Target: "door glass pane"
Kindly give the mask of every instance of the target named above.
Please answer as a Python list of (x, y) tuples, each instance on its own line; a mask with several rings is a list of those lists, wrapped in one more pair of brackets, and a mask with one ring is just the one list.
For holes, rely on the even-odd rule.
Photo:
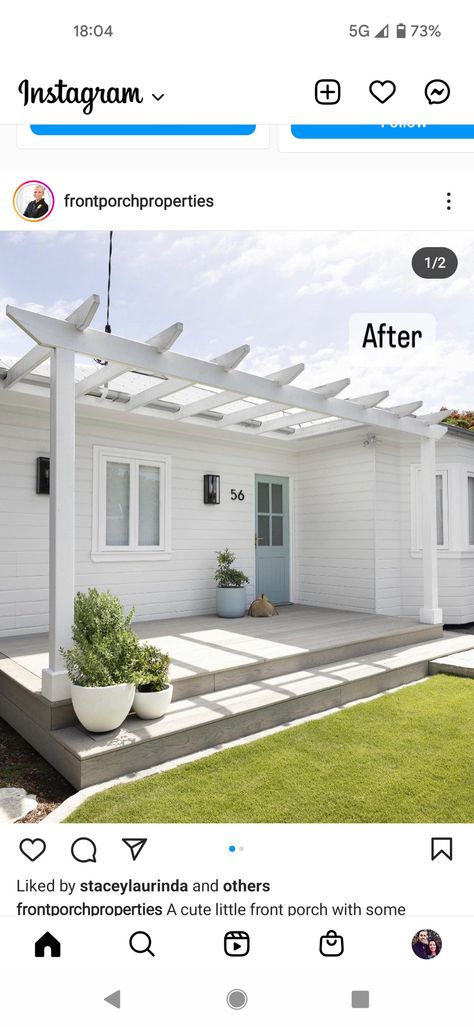
[(468, 476), (468, 516), (469, 532), (468, 536), (470, 545), (474, 545), (474, 476)]
[(139, 465), (139, 512), (138, 543), (142, 546), (158, 546), (160, 542), (160, 527), (159, 520), (160, 498), (160, 468), (144, 465)]
[(281, 484), (272, 483), (272, 513), (283, 514), (283, 488)]
[(437, 531), (437, 545), (444, 545), (444, 500), (443, 479), (443, 475), (436, 475), (436, 511), (437, 525), (436, 523)]
[(283, 546), (283, 517), (279, 516), (272, 516), (272, 546)]
[(270, 546), (270, 517), (267, 515), (258, 515), (258, 546)]
[(269, 503), (269, 483), (258, 482), (258, 511), (264, 513), (269, 512), (270, 508)]
[(107, 462), (106, 485), (106, 545), (113, 546), (129, 546), (129, 519), (130, 497), (130, 468), (127, 463)]

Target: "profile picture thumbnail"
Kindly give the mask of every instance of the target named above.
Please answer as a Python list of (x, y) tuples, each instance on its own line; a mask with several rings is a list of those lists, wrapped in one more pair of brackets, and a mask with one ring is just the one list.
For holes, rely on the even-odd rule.
[(54, 195), (50, 187), (44, 182), (37, 180), (28, 180), (19, 185), (14, 193), (13, 202), (16, 213), (24, 220), (31, 222), (36, 222), (44, 220), (51, 215), (54, 205)]
[(440, 935), (436, 932), (430, 929), (422, 929), (413, 936), (412, 941), (412, 949), (415, 955), (422, 959), (432, 959), (439, 955), (442, 947), (442, 941)]

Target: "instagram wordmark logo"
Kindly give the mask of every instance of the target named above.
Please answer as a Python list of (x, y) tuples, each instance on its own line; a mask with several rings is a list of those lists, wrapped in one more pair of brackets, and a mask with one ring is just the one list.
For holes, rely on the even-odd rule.
[(103, 104), (111, 104), (144, 103), (138, 86), (79, 86), (68, 85), (61, 77), (56, 83), (45, 87), (32, 85), (28, 79), (23, 79), (18, 86), (18, 90), (23, 99), (23, 106), (38, 104), (63, 104), (82, 105), (82, 114), (87, 115), (93, 114), (94, 102), (98, 101)]

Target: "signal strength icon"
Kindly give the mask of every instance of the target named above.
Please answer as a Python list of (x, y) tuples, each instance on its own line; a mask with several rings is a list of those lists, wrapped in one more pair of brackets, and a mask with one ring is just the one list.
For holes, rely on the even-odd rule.
[(388, 38), (389, 36), (389, 25), (387, 24), (376, 34), (375, 38)]

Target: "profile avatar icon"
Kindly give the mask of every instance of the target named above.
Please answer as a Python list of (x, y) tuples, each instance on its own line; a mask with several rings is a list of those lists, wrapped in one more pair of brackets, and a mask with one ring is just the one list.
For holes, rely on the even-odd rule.
[(46, 184), (37, 180), (30, 180), (21, 184), (16, 190), (13, 198), (13, 202), (16, 213), (24, 220), (31, 222), (36, 222), (46, 219), (52, 212), (54, 205), (54, 195), (51, 190)]
[(432, 959), (439, 955), (442, 947), (442, 941), (440, 935), (435, 931), (428, 929), (422, 929), (414, 935), (411, 942), (413, 953), (421, 959)]
[(37, 184), (34, 189), (33, 198), (28, 204), (24, 212), (24, 217), (31, 219), (35, 219), (40, 218), (46, 215), (49, 209), (49, 206), (45, 198), (45, 186)]

